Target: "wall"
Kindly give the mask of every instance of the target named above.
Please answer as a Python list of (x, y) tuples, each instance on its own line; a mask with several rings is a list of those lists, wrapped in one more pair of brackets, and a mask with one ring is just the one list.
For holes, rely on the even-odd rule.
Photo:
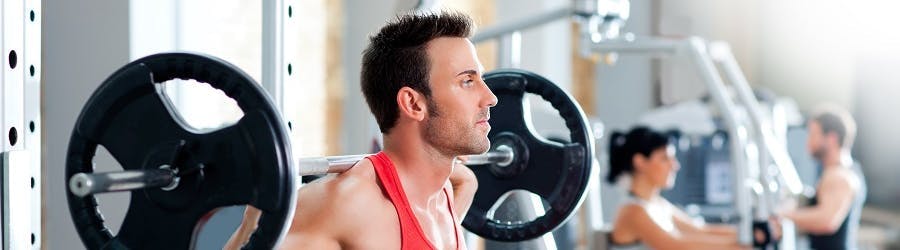
[[(628, 55), (622, 54), (614, 64), (597, 63), (597, 69), (596, 107), (597, 113), (595, 119), (604, 123), (607, 131), (627, 129), (635, 123), (642, 114), (652, 109), (655, 105), (656, 91), (654, 86), (656, 79), (652, 57), (648, 55)], [(629, 32), (639, 36), (646, 36), (653, 33), (653, 7), (651, 1), (631, 1), (631, 10), (630, 17), (622, 33)], [(602, 214), (605, 222), (611, 223), (615, 215), (615, 209), (625, 196), (625, 191), (614, 186), (604, 181), (608, 169), (601, 168), (597, 177), (601, 185), (601, 191), (602, 203), (604, 210)], [(597, 150), (607, 150), (603, 146), (609, 139), (601, 139), (598, 143)], [(607, 166), (608, 164), (602, 162), (599, 166)]]
[[(653, 71), (651, 56), (647, 55), (629, 55), (621, 54), (616, 62), (612, 65), (598, 63), (597, 68), (596, 108), (599, 119), (603, 121), (608, 129), (622, 129), (630, 127), (642, 114), (654, 107), (655, 99), (654, 93), (655, 75)], [(630, 17), (623, 29), (623, 33), (630, 32), (638, 36), (646, 36), (652, 34), (653, 21), (651, 1), (631, 1), (631, 10)]]
[(373, 137), (380, 136), (377, 125), (366, 104), (360, 89), (360, 80), (359, 76), (361, 67), (362, 52), (367, 44), (369, 35), (374, 34), (394, 12), (396, 1), (343, 0), (344, 12), (344, 26), (342, 46), (342, 57), (344, 72), (344, 89), (345, 93), (342, 112), (341, 147), (340, 154), (358, 154), (370, 151)]
[(772, 89), (782, 95), (788, 95), (796, 99), (802, 109), (808, 109), (822, 101), (830, 101), (852, 110), (854, 106), (853, 95), (854, 62), (853, 45), (848, 38), (852, 34), (846, 29), (853, 29), (847, 19), (835, 17), (847, 16), (848, 12), (844, 9), (842, 1), (770, 1), (763, 2), (758, 21), (761, 25), (760, 47), (758, 51), (760, 58), (756, 63), (760, 68), (757, 82)]
[[(66, 185), (64, 178), (65, 158), (69, 138), (76, 119), (85, 101), (98, 85), (114, 71), (129, 61), (128, 30), (129, 1), (107, 0), (87, 0), (83, 1), (43, 1), (42, 49), (44, 67), (42, 71), (43, 89), (42, 93), (44, 144), (42, 162), (44, 169), (43, 173), (44, 205), (45, 213), (43, 246), (47, 249), (72, 249), (82, 245), (72, 224), (65, 195)], [(114, 194), (100, 199), (108, 226), (117, 230), (124, 212), (124, 203), (106, 201), (127, 199), (127, 195)], [(117, 164), (109, 158), (99, 157), (96, 161), (98, 169), (109, 169)]]
[(858, 134), (854, 154), (861, 163), (868, 183), (868, 202), (895, 209), (900, 209), (900, 184), (897, 180), (898, 163), (900, 158), (895, 149), (900, 148), (900, 118), (887, 109), (900, 106), (900, 101), (896, 96), (900, 91), (900, 73), (895, 69), (900, 61), (900, 50), (893, 49), (886, 55), (881, 53), (861, 56), (856, 62), (855, 69), (857, 73), (854, 80), (855, 96), (855, 117), (858, 124)]

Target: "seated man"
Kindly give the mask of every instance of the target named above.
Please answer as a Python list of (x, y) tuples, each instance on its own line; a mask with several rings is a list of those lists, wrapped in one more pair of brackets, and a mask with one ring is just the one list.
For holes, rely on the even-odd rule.
[[(466, 249), (460, 224), (472, 202), (478, 184), (473, 172), (456, 161), (457, 156), (484, 153), (489, 149), (489, 110), (498, 101), (482, 79), (483, 68), (468, 37), (474, 32), (470, 18), (460, 13), (445, 12), (419, 15), (404, 15), (389, 23), (373, 36), (363, 56), (361, 75), (362, 91), (383, 135), (384, 147), (382, 151), (359, 162), (351, 169), (338, 175), (322, 178), (299, 189), (296, 211), (290, 230), (281, 247), (293, 249)], [(239, 247), (255, 228), (258, 210), (248, 207), (243, 223), (226, 247)]]
[(808, 123), (808, 136), (807, 149), (822, 166), (821, 176), (816, 189), (816, 196), (811, 199), (811, 206), (798, 209), (789, 208), (778, 214), (793, 221), (798, 228), (809, 233), (810, 246), (814, 249), (856, 249), (856, 234), (859, 224), (860, 214), (866, 195), (866, 188), (864, 179), (859, 166), (854, 161), (850, 153), (856, 132), (855, 123), (847, 111), (834, 107), (827, 107), (812, 115)]

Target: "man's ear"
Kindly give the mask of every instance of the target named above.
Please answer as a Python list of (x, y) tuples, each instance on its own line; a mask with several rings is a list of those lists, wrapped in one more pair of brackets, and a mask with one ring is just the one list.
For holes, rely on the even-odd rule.
[(403, 87), (398, 91), (397, 100), (399, 115), (401, 117), (407, 117), (419, 121), (424, 120), (428, 112), (426, 103), (425, 96), (419, 92), (409, 87)]
[(835, 132), (831, 131), (833, 132), (828, 132), (824, 133), (825, 137), (825, 138), (829, 143), (838, 146), (836, 147), (840, 147), (842, 146), (838, 135), (837, 132)]

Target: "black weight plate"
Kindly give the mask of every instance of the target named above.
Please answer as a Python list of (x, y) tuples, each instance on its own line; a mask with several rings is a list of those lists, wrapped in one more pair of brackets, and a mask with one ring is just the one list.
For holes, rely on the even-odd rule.
[[(548, 80), (536, 74), (521, 70), (497, 70), (485, 74), (484, 80), (498, 98), (498, 104), (492, 108), (490, 139), (492, 149), (505, 145), (512, 147), (516, 156), (513, 162), (505, 167), (494, 164), (470, 166), (479, 180), (479, 187), (472, 205), (463, 223), (466, 229), (488, 239), (507, 242), (529, 240), (543, 235), (557, 228), (566, 222), (583, 201), (591, 175), (593, 148), (592, 137), (586, 117), (580, 107), (570, 95)], [(531, 221), (519, 222), (505, 222), (488, 217), (488, 211), (503, 194), (516, 189), (526, 190), (538, 195), (551, 205), (545, 214)], [(552, 105), (564, 120), (569, 132), (568, 143), (553, 142), (538, 135), (531, 124), (530, 115), (523, 98), (526, 93), (536, 94)]]
[[(92, 161), (98, 145), (103, 145), (125, 170), (148, 169), (168, 165), (184, 173), (177, 187), (170, 191), (154, 188), (133, 190), (128, 210), (118, 234), (113, 236), (105, 225), (94, 195), (78, 197), (67, 191), (69, 210), (80, 237), (88, 249), (188, 249), (193, 247), (195, 231), (211, 211), (224, 206), (250, 204), (263, 211), (256, 230), (244, 249), (272, 249), (286, 233), (296, 202), (294, 181), (297, 173), (291, 161), (289, 140), (279, 114), (266, 94), (248, 75), (225, 61), (207, 56), (187, 53), (168, 53), (148, 56), (123, 66), (99, 86), (82, 109), (70, 139), (66, 165), (66, 180), (80, 172), (93, 173)], [(176, 114), (162, 93), (162, 83), (176, 78), (207, 83), (236, 101), (244, 115), (237, 123), (211, 132), (192, 131)]]

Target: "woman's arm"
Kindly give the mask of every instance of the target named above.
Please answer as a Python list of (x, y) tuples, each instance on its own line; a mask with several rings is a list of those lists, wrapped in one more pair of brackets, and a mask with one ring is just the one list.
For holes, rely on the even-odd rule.
[(684, 233), (692, 233), (707, 234), (720, 235), (724, 237), (735, 238), (736, 240), (737, 231), (735, 227), (728, 225), (707, 224), (702, 222), (699, 223), (684, 212), (676, 207), (670, 204), (673, 210), (674, 221), (677, 228)]
[(616, 230), (621, 227), (626, 230), (630, 230), (641, 241), (653, 249), (749, 249), (749, 246), (738, 245), (736, 237), (706, 233), (688, 233), (677, 230), (673, 231), (666, 231), (655, 222), (643, 208), (637, 205), (629, 205), (624, 207), (620, 213), (620, 217), (617, 221), (616, 226)]

